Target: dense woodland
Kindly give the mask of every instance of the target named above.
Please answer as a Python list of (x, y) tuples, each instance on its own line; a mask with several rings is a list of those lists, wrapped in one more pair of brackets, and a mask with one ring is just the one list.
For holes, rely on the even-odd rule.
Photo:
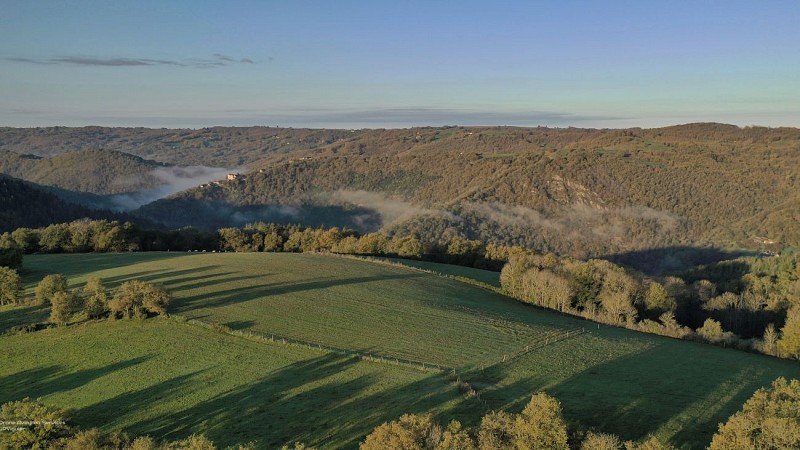
[[(244, 225), (237, 211), (249, 219), (261, 212), (274, 222), (276, 207), (291, 208), (283, 219), (291, 222), (293, 210), (302, 217), (306, 208), (335, 205), (355, 205), (371, 211), (361, 231), (375, 231), (373, 216), (379, 216), (382, 228), (398, 232), (424, 234), (426, 239), (449, 238), (448, 234), (582, 257), (611, 255), (655, 248), (706, 247), (770, 249), (800, 242), (800, 230), (796, 224), (800, 135), (793, 129), (747, 129), (711, 124), (651, 130), (569, 130), (496, 128), (487, 129), (463, 128), (370, 131), (337, 143), (286, 155), (276, 155), (251, 165), (259, 170), (237, 180), (198, 188), (142, 208), (142, 215), (176, 226), (199, 225), (195, 218), (212, 208), (220, 213), (212, 216), (215, 224)], [(186, 220), (171, 213), (176, 205), (193, 213)], [(346, 215), (324, 225), (347, 226), (353, 215)]]
[(93, 209), (80, 204), (66, 201), (61, 196), (49, 191), (45, 188), (0, 174), (0, 231), (10, 231), (22, 227), (42, 227), (54, 223), (66, 222), (81, 218), (112, 219), (131, 219), (131, 217), (123, 214), (112, 213), (111, 211)]

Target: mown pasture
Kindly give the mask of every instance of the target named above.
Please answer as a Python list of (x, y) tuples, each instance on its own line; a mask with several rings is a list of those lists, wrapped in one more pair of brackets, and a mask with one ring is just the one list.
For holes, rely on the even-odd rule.
[[(682, 448), (703, 448), (718, 425), (739, 408), (753, 392), (779, 376), (800, 379), (800, 366), (792, 362), (696, 343), (682, 341), (604, 326), (532, 307), (480, 288), (413, 269), (354, 259), (309, 254), (153, 253), (93, 255), (38, 255), (25, 258), (27, 289), (48, 273), (65, 273), (77, 288), (90, 276), (102, 277), (110, 287), (135, 277), (163, 285), (175, 295), (172, 313), (237, 330), (288, 337), (368, 354), (402, 358), (450, 367), (481, 392), (481, 399), (452, 398), (454, 386), (430, 373), (403, 386), (388, 388), (392, 392), (403, 392), (408, 398), (394, 397), (390, 408), (369, 418), (391, 420), (401, 411), (420, 412), (425, 393), (439, 399), (426, 404), (443, 419), (452, 417), (474, 425), (488, 409), (520, 410), (530, 394), (543, 389), (563, 402), (565, 418), (576, 426), (617, 434), (626, 439), (638, 439), (652, 433)], [(193, 405), (164, 407), (156, 425), (165, 426), (179, 416), (182, 429), (168, 431), (173, 434), (202, 430), (209, 416)], [(296, 438), (315, 443), (326, 441), (325, 436), (348, 435), (335, 441), (353, 443), (357, 432), (333, 418), (326, 423), (334, 429), (300, 433)], [(218, 401), (215, 423), (235, 420), (224, 412), (224, 397), (199, 393), (197, 405)], [(300, 408), (279, 417), (301, 428), (310, 416)], [(7, 374), (49, 365), (46, 353), (39, 362), (13, 363)], [(66, 360), (54, 370), (54, 378), (69, 377), (78, 370)], [(161, 435), (165, 429), (146, 421), (133, 430)], [(161, 339), (173, 343), (193, 339), (188, 331)], [(75, 333), (67, 329), (42, 332), (23, 337), (34, 342), (39, 334)], [(102, 415), (86, 417), (90, 424), (105, 426)], [(367, 362), (357, 363), (385, 367), (387, 374), (402, 368)], [(424, 268), (447, 274), (453, 269), (443, 266)], [(345, 395), (324, 400), (349, 404)], [(203, 358), (225, 353), (223, 344)], [(11, 345), (17, 337), (4, 337), (3, 347)], [(264, 355), (272, 355), (273, 344), (262, 347)], [(91, 336), (94, 325), (78, 326)], [(328, 410), (341, 407), (322, 402)], [(221, 356), (216, 365), (229, 364)], [(134, 402), (130, 409), (146, 408)]]
[(74, 422), (84, 427), (98, 427), (105, 431), (124, 430), (134, 435), (148, 435), (161, 439), (174, 439), (201, 432), (212, 438), (220, 447), (254, 441), (261, 448), (276, 448), (299, 440), (325, 448), (354, 448), (360, 438), (389, 417), (398, 416), (408, 411), (420, 412), (449, 410), (462, 401), (455, 387), (444, 376), (402, 367), (366, 362), (356, 358), (275, 343), (256, 342), (170, 319), (154, 318), (146, 320), (106, 321), (45, 330), (28, 334), (0, 337), (3, 359), (0, 369), (0, 403), (30, 397), (52, 405), (72, 410)]

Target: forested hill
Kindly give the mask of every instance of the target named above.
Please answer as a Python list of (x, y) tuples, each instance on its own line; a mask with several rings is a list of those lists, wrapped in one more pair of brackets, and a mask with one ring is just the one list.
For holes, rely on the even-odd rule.
[(231, 167), (247, 164), (253, 170), (236, 180), (209, 184), (141, 208), (140, 214), (172, 226), (193, 225), (206, 228), (243, 224), (257, 220), (348, 226), (365, 231), (381, 229), (447, 242), (454, 235), (491, 242), (509, 243), (576, 256), (598, 256), (676, 247), (769, 248), (800, 243), (800, 130), (793, 128), (740, 127), (718, 124), (691, 124), (664, 128), (615, 130), (494, 127), (452, 127), (376, 130), (310, 130), (261, 127), (182, 130), (89, 127), (83, 128), (0, 129), (0, 149), (43, 155), (103, 147), (166, 163), (197, 164)]
[(42, 227), (54, 223), (62, 223), (86, 217), (97, 219), (123, 220), (129, 217), (105, 211), (96, 210), (72, 203), (66, 202), (61, 198), (33, 184), (9, 177), (4, 175), (0, 175), (0, 233), (14, 230), (21, 227)]
[(151, 189), (164, 183), (153, 174), (153, 170), (164, 166), (164, 164), (116, 151), (95, 149), (72, 152), (46, 158), (28, 154), (21, 154), (6, 150), (0, 150), (0, 172), (10, 176), (39, 184), (75, 191), (104, 195), (127, 193)]
[(51, 156), (75, 151), (102, 149), (114, 150), (165, 163), (186, 166), (198, 165), (216, 167), (239, 167), (273, 154), (318, 147), (360, 134), (358, 131), (336, 130), (287, 129), (263, 127), (220, 127), (193, 129), (108, 128), (90, 126), (77, 128), (61, 127), (35, 128), (0, 128), (0, 149), (41, 156)]
[[(696, 124), (659, 129), (608, 130), (489, 128), (374, 130), (349, 139), (303, 152), (273, 156), (255, 165), (261, 169), (232, 181), (191, 190), (141, 209), (146, 216), (175, 225), (196, 224), (199, 216), (213, 217), (216, 224), (259, 219), (290, 221), (303, 214), (307, 205), (350, 205), (373, 212), (363, 215), (366, 230), (380, 225), (391, 230), (438, 238), (456, 234), (580, 256), (599, 255), (678, 246), (754, 247), (800, 243), (800, 129), (741, 128), (715, 124)], [(194, 212), (181, 218), (169, 214), (176, 209)], [(331, 220), (328, 225), (352, 223), (352, 216), (338, 222)]]

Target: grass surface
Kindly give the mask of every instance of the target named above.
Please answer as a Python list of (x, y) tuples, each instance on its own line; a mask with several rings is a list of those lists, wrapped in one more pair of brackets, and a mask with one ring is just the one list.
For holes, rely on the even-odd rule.
[(257, 441), (259, 448), (275, 448), (297, 440), (327, 448), (354, 447), (360, 437), (382, 422), (410, 410), (421, 412), (448, 409), (461, 400), (455, 387), (441, 376), (278, 344), (254, 342), (171, 320), (154, 318), (142, 321), (107, 321), (0, 338), (4, 354), (0, 374), (0, 403), (31, 396), (46, 403), (73, 410), (74, 422), (86, 427), (97, 426), (107, 431), (123, 429), (135, 435), (148, 434), (154, 437), (174, 439), (196, 432), (204, 432), (221, 446)]
[[(344, 348), (452, 367), (461, 367), (499, 358), (504, 354), (515, 351), (542, 334), (559, 333), (566, 324), (559, 315), (540, 313), (513, 300), (445, 278), (403, 268), (376, 264), (360, 260), (301, 254), (231, 253), (179, 254), (169, 258), (162, 253), (152, 260), (148, 254), (89, 255), (41, 255), (25, 260), (31, 283), (54, 271), (64, 272), (76, 286), (83, 283), (89, 274), (102, 277), (110, 286), (134, 278), (161, 284), (176, 297), (170, 311), (187, 317), (224, 324), (234, 329), (245, 329)], [(96, 270), (97, 257), (107, 264)]]
[(500, 280), (500, 273), (491, 271), (455, 265), (405, 259), (397, 258), (378, 258), (376, 259), (389, 261), (394, 263), (425, 270), (440, 274), (449, 276), (469, 278), (486, 284), (490, 286), (501, 287)]
[[(609, 327), (537, 309), (473, 286), (418, 271), (352, 259), (296, 254), (163, 254), (41, 255), (25, 258), (26, 280), (30, 288), (47, 273), (64, 272), (77, 287), (89, 276), (101, 276), (110, 286), (135, 277), (162, 284), (175, 294), (172, 312), (238, 329), (278, 334), (341, 348), (392, 355), (457, 367), (461, 375), (479, 389), (490, 408), (518, 411), (535, 391), (545, 390), (563, 402), (565, 417), (575, 425), (617, 434), (626, 439), (640, 439), (652, 432), (682, 448), (704, 448), (719, 424), (739, 408), (753, 392), (779, 376), (800, 378), (798, 363)], [(198, 389), (196, 405), (177, 415), (162, 409), (158, 420), (137, 422), (137, 432), (203, 425), (208, 420), (234, 425), (236, 402), (226, 402), (227, 394), (209, 394), (206, 384), (225, 383), (216, 375), (189, 381), (187, 389)], [(438, 377), (423, 373), (423, 379), (401, 385), (386, 382), (394, 403), (381, 420), (393, 419), (402, 411), (420, 411), (418, 398), (427, 392), (438, 399), (428, 403), (445, 418), (454, 417), (473, 425), (485, 411), (474, 401), (455, 401), (432, 380)], [(301, 429), (315, 423), (313, 408), (344, 412), (349, 399), (330, 395), (318, 404), (308, 403), (264, 420), (263, 426), (286, 420)], [(202, 356), (219, 367), (228, 364), (223, 343)], [(325, 440), (324, 425), (297, 437), (315, 443)], [(65, 376), (80, 370), (67, 357), (57, 371)], [(334, 416), (325, 425), (354, 439), (355, 429), (340, 431)], [(40, 333), (76, 333), (70, 330), (49, 330), (22, 337), (35, 343)], [(161, 339), (179, 344), (193, 338), (186, 333)], [(26, 370), (52, 366), (47, 355)], [(424, 267), (444, 274), (454, 269), (449, 266)], [(131, 402), (131, 415), (148, 405)], [(400, 368), (386, 365), (386, 377)], [(20, 363), (12, 363), (9, 374), (19, 370)], [(352, 404), (356, 409), (368, 407), (369, 402)], [(243, 362), (260, 355), (244, 353)], [(271, 361), (272, 346), (262, 352)], [(86, 417), (94, 425), (102, 415)], [(258, 380), (241, 382), (247, 387)], [(380, 389), (381, 381), (369, 388)]]

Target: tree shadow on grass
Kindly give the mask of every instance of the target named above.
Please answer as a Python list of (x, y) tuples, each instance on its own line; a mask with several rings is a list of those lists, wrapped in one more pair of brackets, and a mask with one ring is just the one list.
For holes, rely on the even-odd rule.
[[(411, 279), (425, 276), (418, 274), (402, 274), (400, 275), (386, 275), (362, 277), (344, 278), (329, 277), (308, 281), (288, 283), (269, 283), (206, 293), (176, 299), (174, 303), (177, 312), (185, 312), (200, 308), (212, 308), (228, 306), (261, 298), (284, 295), (311, 290), (322, 290), (334, 287), (396, 279)], [(226, 280), (221, 278), (221, 282)]]
[(708, 444), (719, 423), (724, 421), (732, 414), (759, 388), (767, 385), (778, 376), (798, 377), (800, 369), (785, 361), (692, 342), (671, 342), (666, 338), (657, 338), (661, 342), (642, 352), (628, 355), (583, 371), (561, 382), (548, 391), (562, 402), (566, 417), (584, 427), (619, 435), (623, 438), (639, 440), (652, 433), (681, 448), (702, 448)]
[[(719, 424), (741, 408), (742, 404), (759, 388), (767, 386), (777, 377), (800, 378), (800, 367), (789, 361), (691, 342), (682, 342), (658, 336), (647, 336), (648, 346), (585, 368), (559, 380), (537, 357), (527, 362), (524, 357), (507, 364), (500, 363), (462, 373), (461, 377), (475, 387), (490, 409), (518, 412), (524, 408), (533, 393), (543, 390), (558, 399), (562, 404), (564, 415), (572, 430), (591, 430), (619, 435), (623, 439), (641, 440), (652, 433), (680, 448), (703, 448), (708, 445)], [(564, 355), (564, 361), (551, 361), (554, 366), (571, 365), (570, 356)]]
[[(34, 269), (29, 265), (23, 264), (23, 271), (26, 277), (38, 277), (39, 279), (48, 274), (55, 273), (62, 273), (68, 276), (75, 276), (80, 275), (83, 269), (94, 271), (113, 269), (139, 263), (166, 260), (186, 255), (182, 253), (158, 252), (149, 252), (145, 253), (120, 253), (116, 254), (102, 253), (89, 253), (62, 255), (58, 256), (58, 263), (64, 265), (60, 267), (48, 267), (43, 270)], [(48, 259), (52, 256), (41, 256)]]
[[(258, 381), (219, 395), (182, 410), (156, 415), (144, 420), (135, 420), (135, 424), (126, 430), (133, 434), (148, 434), (158, 439), (179, 439), (194, 433), (203, 432), (222, 447), (256, 440), (258, 448), (275, 448), (297, 441), (340, 448), (355, 448), (360, 440), (376, 426), (386, 421), (395, 419), (404, 413), (426, 413), (458, 397), (455, 387), (440, 375), (422, 375), (421, 379), (389, 389), (382, 388), (386, 370), (409, 370), (364, 362), (356, 358), (330, 353), (291, 364), (268, 374)], [(188, 395), (195, 389), (191, 386), (196, 373), (178, 377), (143, 390), (127, 393), (84, 409), (76, 416), (91, 424), (106, 415), (129, 423), (142, 414), (140, 409), (157, 408), (160, 400), (171, 401)]]
[[(185, 395), (188, 388), (194, 384), (193, 379), (205, 371), (199, 370), (174, 377), (140, 390), (131, 391), (74, 411), (72, 415), (74, 421), (86, 429), (90, 426), (103, 427), (109, 431), (114, 430), (119, 430), (119, 426), (114, 425), (108, 428), (108, 424), (119, 423), (136, 416), (149, 409), (158, 405), (159, 400), (171, 399)], [(148, 434), (156, 436), (151, 429), (143, 432), (137, 432), (142, 429), (138, 425), (126, 431), (134, 431), (134, 435), (141, 435)]]
[(26, 370), (0, 378), (0, 396), (3, 402), (21, 399), (27, 397), (37, 399), (52, 394), (71, 390), (77, 388), (105, 375), (143, 363), (153, 356), (142, 356), (132, 359), (118, 362), (105, 366), (65, 373), (65, 367), (54, 365)]
[(49, 307), (38, 305), (23, 305), (21, 306), (5, 306), (0, 309), (0, 334), (4, 333), (13, 327), (19, 325), (24, 325), (43, 322), (49, 317)]
[(234, 321), (231, 321), (223, 324), (233, 330), (244, 330), (252, 327), (257, 323), (252, 320), (238, 320)]
[(215, 270), (221, 266), (215, 265), (209, 265), (207, 266), (194, 267), (186, 269), (172, 269), (168, 268), (145, 271), (133, 273), (128, 273), (110, 277), (103, 277), (102, 280), (108, 287), (112, 287), (127, 281), (130, 281), (135, 279), (153, 283), (157, 283), (161, 280), (175, 278), (181, 280), (194, 280), (206, 278), (208, 275), (198, 275), (190, 279), (188, 276)]
[(171, 279), (160, 282), (156, 280), (153, 281), (176, 293), (182, 291), (203, 288), (217, 285), (223, 283), (229, 283), (266, 277), (268, 275), (243, 275), (235, 276), (237, 272), (227, 272), (223, 273), (215, 273), (207, 276), (187, 277), (176, 279)]

